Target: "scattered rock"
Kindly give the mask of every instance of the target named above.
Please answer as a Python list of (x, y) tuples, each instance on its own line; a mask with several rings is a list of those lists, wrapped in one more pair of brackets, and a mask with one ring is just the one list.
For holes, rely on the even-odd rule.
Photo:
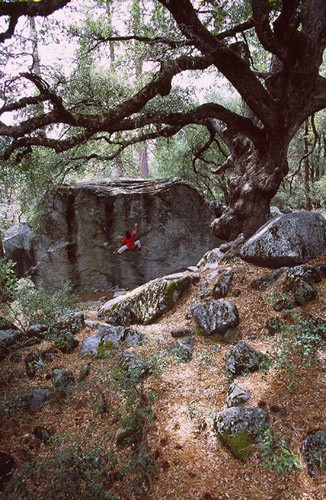
[(235, 346), (233, 346), (227, 355), (226, 361), (227, 369), (236, 376), (241, 375), (250, 371), (255, 371), (259, 369), (262, 362), (268, 359), (266, 355), (255, 349), (244, 341), (240, 340)]
[(119, 373), (119, 370), (123, 371), (125, 375), (127, 375), (134, 383), (138, 383), (149, 375), (151, 371), (149, 365), (142, 359), (134, 353), (126, 351), (120, 357), (117, 361), (116, 367), (117, 369), (117, 373)]
[(183, 328), (179, 329), (173, 329), (171, 332), (171, 336), (174, 338), (178, 338), (187, 337), (191, 336), (195, 334), (195, 331), (191, 329), (186, 328)]
[(287, 273), (285, 281), (283, 287), (285, 291), (291, 290), (292, 284), (296, 279), (300, 279), (310, 284), (316, 284), (321, 282), (322, 278), (321, 274), (317, 268), (312, 266), (304, 265), (296, 266), (290, 269), (287, 269)]
[(213, 298), (218, 299), (225, 297), (226, 297), (229, 292), (233, 277), (233, 272), (229, 270), (228, 270), (221, 272), (221, 277), (219, 278), (217, 283), (214, 286), (212, 293)]
[(319, 429), (311, 432), (307, 435), (303, 442), (302, 447), (302, 451), (303, 457), (308, 469), (310, 476), (315, 477), (320, 476), (324, 476), (326, 472), (326, 430)]
[(40, 407), (46, 402), (53, 398), (53, 393), (51, 390), (47, 389), (35, 389), (30, 393), (26, 395), (23, 399), (26, 409), (30, 411), (34, 411), (38, 409)]
[(39, 339), (44, 339), (45, 337), (45, 335), (48, 329), (48, 326), (39, 324), (35, 324), (37, 325), (32, 325), (27, 328), (26, 331), (26, 335), (28, 338), (33, 337), (35, 337)]
[(68, 315), (60, 319), (52, 324), (48, 329), (49, 337), (54, 339), (57, 334), (68, 331), (75, 335), (79, 333), (81, 329), (85, 327), (85, 317), (83, 312), (76, 312)]
[(269, 426), (269, 416), (266, 411), (258, 407), (240, 407), (232, 407), (217, 413), (214, 422), (214, 427), (218, 435), (222, 441), (236, 458), (244, 460), (250, 456), (254, 450), (254, 445), (259, 439), (263, 433)]
[(8, 355), (10, 351), (11, 348), (17, 344), (22, 340), (23, 340), (24, 336), (23, 332), (15, 328), (15, 329), (4, 330), (0, 330), (0, 359), (1, 359)]
[(33, 435), (39, 440), (45, 444), (47, 444), (51, 437), (53, 433), (49, 431), (49, 430), (42, 426), (36, 426), (33, 431)]
[(44, 367), (45, 363), (45, 359), (44, 354), (38, 351), (36, 351), (28, 354), (25, 359), (25, 363), (26, 373), (28, 377), (33, 378), (38, 370)]
[(227, 331), (238, 325), (239, 321), (239, 317), (237, 309), (233, 302), (221, 300), (220, 301), (212, 300), (197, 305), (192, 308), (192, 313), (196, 320), (203, 334), (220, 340), (227, 340)]
[(67, 332), (61, 332), (56, 338), (54, 342), (54, 345), (63, 353), (71, 353), (78, 346), (79, 342), (75, 337), (70, 331), (65, 331)]
[(19, 331), (19, 330), (13, 323), (2, 317), (0, 317), (0, 331), (13, 330), (15, 330)]
[(283, 267), (271, 273), (265, 274), (262, 276), (254, 280), (250, 283), (250, 287), (255, 290), (260, 291), (264, 291), (276, 283), (281, 274), (282, 274), (288, 270), (288, 269), (289, 268)]
[(200, 260), (197, 265), (197, 268), (202, 269), (200, 270), (205, 271), (209, 269), (214, 269), (218, 268), (220, 258), (223, 256), (223, 252), (218, 248), (213, 248), (215, 249), (211, 250), (204, 254), (204, 255)]
[(276, 217), (269, 221), (264, 225), (241, 247), (240, 254), (243, 259), (256, 265), (274, 268), (284, 266), (295, 266), (303, 263), (315, 257), (326, 250), (326, 220), (321, 214), (313, 212), (302, 211)]
[(177, 356), (180, 361), (184, 362), (188, 362), (192, 359), (193, 351), (193, 347), (195, 343), (195, 339), (191, 336), (187, 337), (185, 337), (181, 338), (176, 341), (175, 346), (172, 350), (173, 353)]
[(55, 389), (61, 390), (65, 390), (68, 386), (74, 384), (74, 377), (71, 371), (68, 370), (63, 368), (56, 368), (58, 369), (53, 369), (50, 375), (51, 380), (53, 385)]
[(89, 337), (83, 340), (82, 347), (79, 354), (83, 356), (89, 355), (103, 357), (107, 354), (109, 354), (112, 349), (125, 348), (141, 344), (144, 339), (144, 335), (129, 327), (108, 325), (98, 322), (87, 322), (88, 325), (98, 330), (96, 334)]
[(238, 386), (236, 381), (235, 381), (230, 385), (226, 398), (226, 404), (228, 408), (233, 407), (242, 406), (250, 400), (251, 398), (250, 394), (242, 389)]
[(316, 267), (315, 267), (321, 278), (322, 279), (326, 278), (326, 263), (324, 264), (317, 265)]
[(131, 324), (150, 324), (167, 312), (172, 309), (176, 302), (191, 285), (191, 279), (189, 273), (181, 273), (159, 278), (133, 290), (123, 296), (118, 297), (109, 301), (98, 310), (98, 317), (113, 325), (121, 325), (128, 326)]

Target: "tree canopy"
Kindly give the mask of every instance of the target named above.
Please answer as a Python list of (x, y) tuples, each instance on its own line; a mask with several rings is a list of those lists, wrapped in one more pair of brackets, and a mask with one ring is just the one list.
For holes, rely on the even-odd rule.
[[(89, 17), (88, 22), (78, 29), (79, 7), (72, 2), (42, 0), (38, 2), (0, 2), (0, 15), (7, 20), (7, 30), (2, 33), (0, 40), (5, 47), (6, 39), (16, 37), (15, 29), (20, 16), (47, 16), (56, 10), (65, 13), (70, 4), (77, 21), (74, 32), (69, 35), (85, 42), (83, 55), (97, 62), (98, 72), (84, 72), (83, 88), (76, 81), (76, 70), (64, 73), (60, 71), (37, 73), (32, 60), (25, 70), (14, 75), (3, 74), (0, 116), (13, 117), (0, 122), (0, 135), (3, 139), (3, 159), (14, 157), (20, 159), (31, 154), (38, 147), (49, 148), (59, 155), (66, 151), (77, 151), (80, 144), (108, 144), (116, 146), (113, 156), (128, 145), (151, 139), (174, 136), (184, 127), (196, 125), (206, 130), (209, 138), (202, 147), (207, 149), (220, 137), (228, 147), (229, 155), (224, 163), (215, 165), (214, 172), (218, 175), (228, 170), (229, 208), (214, 225), (214, 231), (222, 238), (233, 240), (240, 235), (249, 236), (267, 219), (270, 202), (288, 171), (287, 152), (290, 141), (306, 118), (326, 107), (326, 79), (320, 72), (326, 40), (326, 2), (322, 0), (154, 0), (139, 3), (145, 20), (136, 27), (121, 21), (113, 25), (108, 16), (111, 8), (117, 13), (134, 3), (128, 0), (100, 0), (92, 2), (93, 8), (102, 9), (102, 20)], [(212, 70), (225, 77), (239, 94), (243, 102), (242, 110), (230, 109), (217, 95), (214, 100), (177, 107), (173, 102), (176, 77), (187, 72), (203, 73)], [(145, 70), (137, 85), (130, 75), (128, 52), (129, 43), (137, 44)], [(0, 58), (7, 66), (14, 49), (6, 46)], [(119, 58), (112, 72), (112, 45), (116, 45)], [(255, 54), (257, 46), (266, 63), (261, 66)], [(126, 75), (117, 85), (116, 74)], [(65, 25), (63, 17), (56, 22)], [(60, 39), (56, 48), (60, 52)]]

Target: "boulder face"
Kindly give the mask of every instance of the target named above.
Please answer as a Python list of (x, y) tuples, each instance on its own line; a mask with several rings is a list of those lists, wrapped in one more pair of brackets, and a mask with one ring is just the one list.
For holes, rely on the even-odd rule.
[(243, 260), (265, 267), (277, 268), (283, 266), (294, 266), (305, 262), (315, 257), (326, 250), (326, 220), (321, 214), (312, 212), (303, 211), (275, 217), (260, 228), (241, 248), (240, 253)]
[(14, 268), (15, 272), (18, 277), (22, 277), (30, 272), (35, 262), (33, 239), (31, 229), (27, 223), (17, 223), (5, 232), (3, 240), (3, 249), (5, 257), (15, 262), (16, 264)]
[[(59, 289), (63, 283), (69, 282), (76, 290), (105, 289), (117, 285), (127, 288), (133, 288), (156, 278), (186, 269), (190, 265), (195, 264), (206, 251), (219, 245), (220, 241), (211, 233), (210, 224), (214, 217), (214, 211), (196, 189), (177, 179), (167, 180), (102, 179), (77, 184), (73, 186), (63, 186), (59, 191), (56, 199), (43, 219), (36, 235), (36, 271), (34, 277), (36, 284), (46, 289)], [(120, 238), (128, 230), (132, 231), (136, 222), (138, 223), (138, 237), (142, 244), (142, 250), (128, 250), (120, 255), (113, 252), (121, 246)]]
[(159, 278), (141, 286), (124, 295), (112, 299), (104, 304), (98, 311), (98, 317), (113, 325), (119, 325), (128, 326), (132, 324), (148, 324), (152, 323), (173, 308), (178, 299), (191, 287), (191, 276), (186, 273), (180, 273)]

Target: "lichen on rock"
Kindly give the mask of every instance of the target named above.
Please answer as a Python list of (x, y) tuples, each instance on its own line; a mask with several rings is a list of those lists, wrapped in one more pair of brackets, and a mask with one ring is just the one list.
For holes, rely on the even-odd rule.
[(98, 312), (98, 317), (113, 325), (147, 324), (151, 323), (173, 308), (176, 302), (191, 285), (191, 276), (187, 273), (178, 273), (154, 280), (122, 296), (110, 300), (101, 307)]

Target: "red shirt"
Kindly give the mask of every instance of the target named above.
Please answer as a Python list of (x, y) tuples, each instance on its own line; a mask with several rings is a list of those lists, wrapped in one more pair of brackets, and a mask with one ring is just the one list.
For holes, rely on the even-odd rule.
[(124, 237), (125, 238), (121, 239), (121, 243), (125, 244), (129, 249), (131, 249), (135, 248), (135, 244), (134, 241), (136, 236), (136, 232), (134, 231), (133, 231), (130, 238)]

